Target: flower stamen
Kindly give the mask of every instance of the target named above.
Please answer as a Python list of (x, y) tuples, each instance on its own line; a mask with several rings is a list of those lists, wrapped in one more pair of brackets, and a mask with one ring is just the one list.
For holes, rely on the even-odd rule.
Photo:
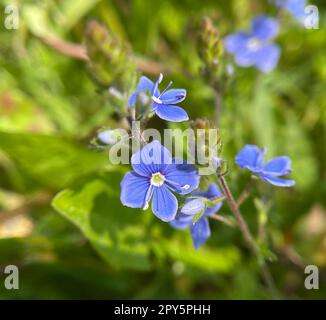
[(159, 172), (152, 174), (150, 182), (151, 182), (151, 185), (158, 187), (163, 185), (165, 181), (165, 177)]

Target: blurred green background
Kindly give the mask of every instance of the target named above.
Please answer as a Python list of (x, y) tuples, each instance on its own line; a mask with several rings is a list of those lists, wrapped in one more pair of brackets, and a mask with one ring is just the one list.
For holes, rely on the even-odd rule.
[[(241, 28), (247, 28), (252, 17), (262, 12), (276, 17), (278, 10), (266, 1), (256, 0), (212, 1), (181, 0), (177, 1), (113, 0), (1, 1), (0, 58), (0, 299), (31, 299), (122, 298), (137, 299), (263, 299), (272, 298), (260, 280), (256, 263), (246, 248), (239, 231), (211, 220), (212, 236), (201, 249), (194, 251), (188, 231), (176, 231), (147, 212), (123, 207), (119, 200), (119, 183), (126, 168), (109, 166), (107, 155), (89, 148), (89, 142), (101, 126), (117, 126), (115, 106), (107, 98), (104, 88), (114, 77), (125, 82), (134, 66), (127, 58), (131, 55), (135, 57), (138, 70), (153, 78), (162, 70), (179, 87), (187, 88), (187, 99), (183, 105), (192, 119), (204, 116), (213, 118), (214, 93), (201, 74), (201, 61), (198, 54), (196, 37), (202, 16), (210, 16), (222, 37)], [(221, 127), (224, 144), (224, 157), (230, 160), (228, 179), (235, 196), (240, 194), (250, 177), (249, 173), (240, 171), (233, 163), (234, 156), (247, 142), (268, 147), (267, 158), (286, 153), (293, 161), (293, 177), (297, 183), (294, 189), (280, 189), (258, 182), (251, 195), (240, 207), (254, 234), (264, 238), (273, 253), (270, 267), (281, 299), (326, 299), (326, 151), (325, 143), (326, 109), (326, 3), (314, 0), (313, 4), (318, 5), (320, 16), (320, 29), (308, 30), (301, 27), (287, 14), (282, 15), (282, 29), (276, 41), (283, 50), (278, 67), (270, 74), (260, 74), (252, 69), (236, 68), (223, 96)], [(112, 57), (101, 59), (101, 54), (87, 36), (86, 24), (91, 19), (96, 19), (108, 27), (116, 42), (109, 43), (109, 52), (117, 50)], [(20, 272), (20, 290), (5, 290), (3, 268), (10, 264), (18, 265)], [(306, 290), (304, 286), (304, 267), (310, 264), (319, 266), (320, 290)], [(16, 4), (19, 9), (19, 27), (16, 31), (4, 28), (5, 8), (7, 4)], [(86, 45), (95, 57), (91, 64), (84, 61), (82, 47)], [(156, 119), (150, 125), (161, 128), (167, 124)], [(225, 202), (220, 213), (229, 214), (229, 208)]]

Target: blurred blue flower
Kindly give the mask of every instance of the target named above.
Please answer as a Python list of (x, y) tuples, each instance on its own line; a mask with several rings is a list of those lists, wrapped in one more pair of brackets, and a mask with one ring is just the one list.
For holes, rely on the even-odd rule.
[(172, 84), (172, 80), (168, 85), (161, 93), (157, 86), (162, 82), (163, 76), (161, 73), (158, 79), (154, 84), (151, 80), (144, 76), (141, 77), (136, 89), (129, 99), (129, 106), (134, 107), (136, 103), (137, 96), (140, 94), (145, 94), (149, 92), (152, 102), (151, 111), (154, 111), (158, 117), (168, 121), (177, 122), (188, 120), (189, 118), (187, 114), (183, 109), (178, 106), (173, 105), (185, 100), (186, 94), (186, 89), (173, 89), (167, 90)]
[(274, 0), (276, 6), (283, 8), (283, 9), (288, 11), (292, 16), (300, 22), (304, 22), (303, 21), (305, 17), (305, 8), (307, 4), (307, 0)]
[(140, 208), (147, 209), (153, 196), (151, 207), (154, 214), (160, 219), (164, 221), (170, 221), (174, 219), (178, 208), (178, 201), (171, 191), (180, 194), (186, 194), (191, 192), (198, 187), (200, 178), (197, 174), (196, 170), (194, 166), (172, 158), (171, 153), (156, 140), (144, 146), (140, 151), (133, 154), (131, 158), (131, 163), (134, 171), (126, 173), (121, 183), (121, 192), (120, 199), (123, 205), (135, 208)]
[(276, 186), (285, 187), (290, 187), (295, 184), (295, 180), (283, 179), (279, 177), (281, 176), (287, 175), (291, 173), (291, 160), (285, 156), (275, 157), (265, 164), (264, 162), (264, 158), (266, 150), (265, 147), (261, 149), (254, 145), (247, 144), (238, 154), (235, 159), (236, 164), (238, 164), (242, 169), (247, 168), (260, 178)]
[(276, 19), (264, 16), (259, 16), (253, 19), (250, 32), (236, 32), (226, 37), (224, 42), (225, 44), (226, 51), (234, 55), (236, 64), (243, 67), (255, 66), (259, 70), (263, 72), (268, 72), (274, 69), (278, 62), (280, 55), (280, 48), (275, 44), (270, 41), (279, 33), (279, 25)]
[[(222, 206), (222, 202), (218, 202), (214, 207), (210, 208), (206, 208), (206, 205), (203, 199), (198, 198), (194, 198), (187, 201), (185, 205), (179, 211), (175, 219), (171, 223), (170, 221), (171, 226), (177, 229), (184, 229), (190, 226), (191, 237), (192, 237), (194, 247), (197, 249), (204, 244), (211, 234), (208, 218), (211, 215), (217, 212)], [(203, 197), (212, 200), (223, 195), (216, 184), (211, 184), (206, 192), (193, 192), (192, 195), (197, 196)], [(194, 215), (199, 213), (204, 210), (205, 210), (204, 214), (193, 224)]]

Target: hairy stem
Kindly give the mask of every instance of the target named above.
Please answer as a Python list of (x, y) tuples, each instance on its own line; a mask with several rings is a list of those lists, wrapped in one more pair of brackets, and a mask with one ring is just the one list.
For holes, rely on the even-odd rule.
[[(229, 188), (224, 176), (217, 175), (219, 182), (228, 203), (230, 207), (232, 212), (236, 219), (240, 230), (248, 247), (254, 256), (258, 259), (259, 257), (259, 253), (252, 235), (245, 220), (244, 219), (236, 202)], [(267, 266), (268, 265), (262, 265), (260, 268), (261, 275), (265, 283), (269, 288), (272, 294), (276, 295), (276, 289), (271, 275)]]

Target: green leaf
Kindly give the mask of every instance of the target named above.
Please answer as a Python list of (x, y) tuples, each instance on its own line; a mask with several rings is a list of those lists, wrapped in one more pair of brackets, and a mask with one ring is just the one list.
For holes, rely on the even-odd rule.
[(60, 213), (76, 225), (90, 241), (93, 246), (106, 262), (117, 268), (122, 267), (143, 270), (148, 270), (152, 266), (149, 257), (149, 246), (150, 242), (147, 238), (147, 234), (143, 219), (144, 215), (140, 214), (140, 210), (132, 209), (122, 206), (119, 199), (119, 185), (122, 178), (121, 173), (113, 172), (102, 177), (97, 177), (90, 179), (75, 187), (69, 188), (59, 193), (54, 199), (52, 203), (53, 207)]
[(209, 248), (207, 245), (202, 247), (198, 250), (194, 249), (191, 242), (186, 243), (184, 242), (170, 241), (161, 244), (167, 255), (176, 261), (180, 261), (186, 264), (187, 266), (202, 270), (219, 272), (223, 273), (227, 273), (232, 271), (239, 264), (240, 260), (240, 253), (236, 247), (231, 247)]
[(77, 178), (81, 176), (97, 170), (108, 162), (104, 154), (95, 153), (79, 145), (64, 139), (52, 136), (33, 134), (5, 133), (0, 131), (0, 148), (16, 165), (22, 172), (43, 185), (55, 189), (64, 187), (70, 184)]

